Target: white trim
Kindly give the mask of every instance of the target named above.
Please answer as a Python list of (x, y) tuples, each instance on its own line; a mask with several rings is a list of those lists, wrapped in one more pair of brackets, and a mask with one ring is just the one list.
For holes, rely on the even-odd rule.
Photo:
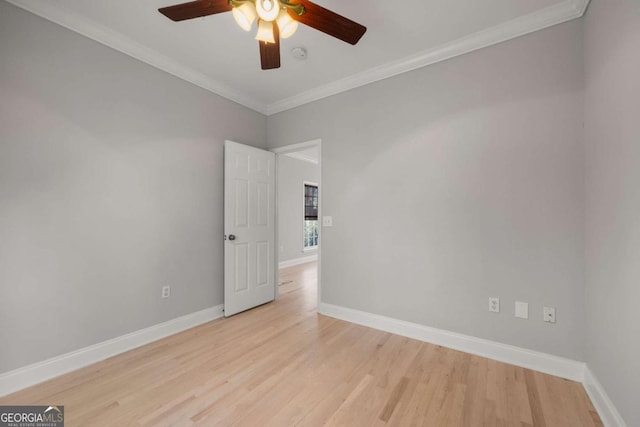
[(344, 307), (325, 303), (319, 303), (318, 312), (324, 315), (407, 337), (484, 357), (568, 379), (575, 381), (582, 382), (584, 377), (585, 363), (527, 349), (439, 329)]
[(622, 417), (618, 411), (602, 386), (588, 366), (587, 366), (585, 370), (584, 386), (605, 427), (626, 427), (626, 424)]
[(275, 289), (274, 290), (274, 301), (279, 299), (279, 288), (280, 280), (279, 269), (280, 247), (280, 229), (279, 225), (280, 217), (279, 207), (280, 201), (280, 190), (279, 186), (280, 178), (280, 156), (275, 153), (275, 211), (274, 215), (275, 229), (275, 236), (274, 240), (275, 244), (274, 252), (275, 254), (273, 262), (273, 269)]
[(581, 17), (584, 13), (588, 4), (589, 0), (566, 0), (559, 3), (495, 26), (410, 56), (375, 67), (353, 75), (306, 91), (288, 98), (267, 105), (267, 115), (271, 115), (287, 110), (324, 98), (397, 75), (443, 61), (540, 30)]
[(64, 9), (56, 1), (40, 1), (36, 2), (25, 0), (6, 0), (10, 3), (41, 17), (132, 57), (202, 88), (265, 115), (267, 111), (266, 105), (249, 96), (207, 76), (129, 38), (118, 32), (80, 15)]
[(278, 266), (280, 269), (294, 266), (314, 261), (317, 261), (319, 255), (315, 254), (310, 256), (302, 257), (298, 258), (279, 262)]
[(279, 147), (277, 147), (269, 150), (277, 154), (286, 154), (295, 152), (303, 150), (314, 147), (321, 147), (321, 139), (316, 139), (308, 141)]
[[(318, 147), (318, 158), (322, 158), (322, 139), (312, 139), (312, 140), (270, 149), (272, 153), (276, 154), (276, 214), (275, 218), (276, 224), (276, 247), (279, 255), (280, 241), (280, 189), (278, 184), (280, 181), (280, 155), (291, 153), (296, 151), (305, 150), (312, 147)], [(318, 245), (316, 257), (318, 261), (318, 301), (320, 301), (320, 241), (322, 233), (322, 226), (318, 231)], [(280, 269), (288, 267), (285, 260), (281, 266), (278, 262), (278, 257), (275, 257), (275, 267), (276, 283), (280, 283)], [(320, 205), (318, 212), (319, 216), (322, 209), (322, 192), (318, 186), (318, 194)], [(277, 299), (280, 294), (280, 288), (276, 286), (275, 298)], [(322, 175), (322, 166), (320, 166), (320, 172)]]
[(582, 17), (590, 0), (567, 0), (540, 10), (419, 53), (356, 74), (267, 105), (197, 71), (183, 65), (115, 31), (79, 15), (63, 9), (54, 2), (50, 1), (6, 0), (11, 3), (28, 11), (171, 74), (237, 103), (266, 115), (274, 114), (352, 89), (493, 45), (558, 24)]
[(590, 0), (572, 0), (573, 6), (575, 10), (579, 13), (579, 17), (582, 17), (586, 11), (587, 8), (590, 2)]
[[(279, 182), (279, 163), (280, 155), (305, 149), (317, 146), (319, 151), (319, 159), (322, 159), (322, 143), (321, 138), (269, 149), (276, 154), (277, 163), (276, 172), (276, 182)], [(317, 300), (321, 302), (322, 290), (322, 267), (322, 226), (318, 231), (318, 244), (316, 257), (317, 261)], [(277, 184), (276, 186), (276, 247), (279, 248), (279, 213), (278, 209), (279, 203), (279, 189)], [(319, 209), (318, 216), (322, 217), (322, 201), (323, 193), (321, 185), (322, 183), (322, 163), (320, 160), (319, 201)], [(276, 258), (276, 283), (280, 283), (279, 278), (279, 268), (286, 268), (286, 263), (291, 261), (284, 261), (281, 266)], [(280, 288), (276, 285), (276, 298), (278, 298)]]
[(180, 317), (106, 341), (55, 357), (4, 373), (0, 374), (0, 397), (61, 375), (95, 363), (144, 345), (219, 318), (223, 316), (223, 305), (219, 305)]
[(319, 164), (319, 160), (315, 158), (307, 156), (301, 152), (292, 152), (290, 153), (283, 153), (283, 155), (298, 160), (311, 163), (317, 165)]

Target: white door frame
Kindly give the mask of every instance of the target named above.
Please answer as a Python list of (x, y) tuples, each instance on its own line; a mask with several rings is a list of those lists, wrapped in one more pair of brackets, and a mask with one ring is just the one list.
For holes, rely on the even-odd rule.
[[(279, 256), (280, 252), (279, 237), (279, 174), (280, 156), (287, 153), (295, 152), (314, 147), (318, 147), (320, 159), (322, 159), (322, 139), (317, 139), (271, 149), (270, 151), (276, 154), (276, 192), (275, 237), (275, 251), (278, 256), (275, 257), (275, 264), (274, 268), (275, 274), (275, 298), (279, 298)], [(321, 300), (321, 287), (322, 233), (322, 207), (323, 209), (322, 197), (323, 193), (322, 160), (319, 161), (320, 170), (320, 179), (318, 191), (319, 205), (318, 215), (319, 227), (318, 231), (317, 270), (317, 302), (319, 307)]]

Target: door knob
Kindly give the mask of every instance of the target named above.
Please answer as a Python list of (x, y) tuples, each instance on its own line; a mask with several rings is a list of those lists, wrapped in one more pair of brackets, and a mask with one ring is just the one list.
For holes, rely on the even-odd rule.
[(236, 236), (232, 234), (231, 233), (228, 237), (228, 239), (232, 241), (236, 239)]

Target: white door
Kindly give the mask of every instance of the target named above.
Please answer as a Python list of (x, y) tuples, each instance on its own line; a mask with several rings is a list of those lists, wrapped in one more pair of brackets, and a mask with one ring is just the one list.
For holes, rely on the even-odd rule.
[(224, 209), (225, 243), (224, 300), (225, 318), (273, 300), (275, 296), (274, 250), (275, 246), (275, 157), (273, 153), (226, 140), (224, 150)]

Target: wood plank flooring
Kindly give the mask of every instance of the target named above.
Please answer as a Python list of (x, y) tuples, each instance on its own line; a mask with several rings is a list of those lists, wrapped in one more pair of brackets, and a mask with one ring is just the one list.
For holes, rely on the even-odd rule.
[(483, 358), (329, 318), (316, 314), (316, 264), (310, 263), (282, 270), (279, 300), (233, 317), (211, 322), (5, 397), (0, 399), (0, 404), (65, 404), (66, 426), (321, 426), (419, 426), (602, 426), (601, 422), (581, 384)]

